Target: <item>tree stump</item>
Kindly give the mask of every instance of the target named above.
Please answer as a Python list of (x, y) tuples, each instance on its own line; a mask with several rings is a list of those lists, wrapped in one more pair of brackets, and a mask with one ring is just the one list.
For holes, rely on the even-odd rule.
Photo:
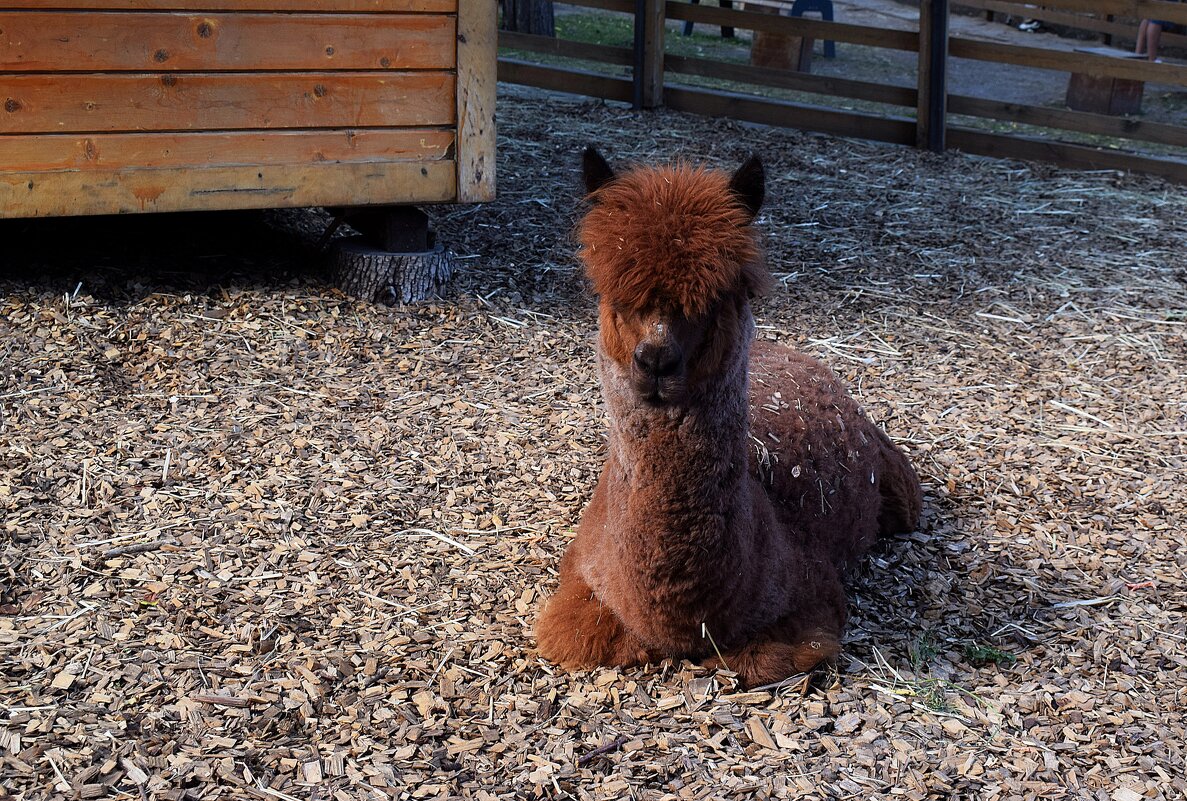
[(369, 243), (364, 237), (351, 237), (335, 241), (331, 255), (331, 261), (335, 283), (347, 294), (363, 299), (391, 304), (404, 304), (424, 300), (439, 292), (450, 279), (456, 266), (456, 258), (439, 244), (427, 251), (415, 253), (399, 253), (382, 250)]
[[(786, 34), (755, 31), (752, 40), (750, 62), (752, 66), (807, 72), (811, 72), (811, 59), (814, 40), (810, 37), (802, 37)], [(775, 6), (769, 6), (759, 2), (747, 2), (744, 10), (775, 15), (780, 15), (781, 8)]]

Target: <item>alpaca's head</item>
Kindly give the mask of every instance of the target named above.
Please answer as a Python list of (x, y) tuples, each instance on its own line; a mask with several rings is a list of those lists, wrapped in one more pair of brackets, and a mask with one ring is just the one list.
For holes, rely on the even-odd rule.
[(769, 282), (752, 225), (764, 195), (764, 174), (760, 160), (753, 156), (733, 174), (685, 165), (635, 168), (617, 175), (596, 150), (589, 148), (584, 154), (584, 177), (592, 206), (580, 225), (581, 255), (600, 302), (600, 335), (603, 354), (629, 372), (632, 387), (642, 400), (656, 405), (680, 403), (697, 384), (715, 377), (722, 360), (747, 333), (743, 322), (749, 319), (748, 300)]

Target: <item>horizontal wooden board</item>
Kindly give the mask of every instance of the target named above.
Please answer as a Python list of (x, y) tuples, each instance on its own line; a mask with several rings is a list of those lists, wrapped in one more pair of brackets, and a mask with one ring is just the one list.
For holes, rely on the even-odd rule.
[(1187, 6), (1183, 5), (1181, 0), (1171, 0), (1167, 2), (1160, 0), (1140, 0), (1134, 4), (1136, 8), (1132, 16), (1136, 18), (1159, 19), (1173, 22), (1182, 25), (1187, 25)]
[(665, 70), (673, 73), (693, 75), (834, 96), (858, 99), (888, 104), (914, 107), (918, 101), (916, 88), (884, 85), (871, 82), (812, 74), (798, 71), (757, 67), (748, 65), (666, 54), (664, 62)]
[[(664, 4), (665, 19), (699, 22), (741, 29), (793, 35), (807, 35), (816, 38), (908, 50), (917, 50), (917, 36), (914, 32), (884, 29), (835, 22), (830, 23), (808, 18), (783, 16), (762, 12), (747, 11), (743, 5), (730, 9), (670, 0)], [(634, 0), (565, 0), (566, 4), (634, 15)]]
[(633, 95), (633, 85), (631, 79), (617, 78), (593, 72), (568, 68), (548, 67), (513, 59), (499, 58), (498, 63), (498, 81), (531, 86), (576, 94), (587, 95), (604, 99), (631, 102)]
[(5, 76), (0, 88), (0, 133), (55, 133), (76, 132), (385, 127), (447, 125), (455, 123), (454, 74), (445, 72), (345, 73), (250, 73), (133, 75), (129, 74)]
[(1078, 13), (1088, 13), (1126, 17), (1133, 19), (1151, 18), (1168, 20), (1187, 24), (1187, 6), (1172, 0), (1095, 0), (1044, 0), (1042, 4), (1044, 8), (1057, 9)]
[(984, 41), (952, 36), (949, 40), (949, 57), (972, 59), (1054, 70), (1144, 81), (1150, 81), (1187, 86), (1187, 66), (1167, 63), (1155, 63), (1147, 60), (1105, 56), (1081, 52), (1070, 52)]
[(949, 147), (968, 153), (994, 157), (1053, 162), (1062, 166), (1080, 169), (1114, 169), (1159, 175), (1179, 183), (1187, 184), (1187, 161), (1165, 158), (1157, 158), (1015, 135), (1004, 135), (951, 126), (946, 130)]
[(956, 95), (948, 95), (948, 113), (1009, 121), (1024, 124), (1118, 137), (1182, 147), (1187, 147), (1187, 127), (1147, 121), (1138, 119), (1027, 105)]
[[(1068, 27), (1077, 27), (1081, 30), (1108, 33), (1114, 36), (1131, 39), (1136, 36), (1138, 20), (1119, 17), (1112, 14), (1098, 14), (1070, 11), (1053, 11), (1053, 9), (1005, 0), (960, 0), (952, 4), (953, 8), (971, 8), (980, 11), (992, 11), (1012, 17), (1022, 17)], [(1187, 38), (1164, 30), (1162, 36), (1163, 43), (1184, 42)]]
[[(1112, 15), (1093, 15), (1068, 11), (1059, 11), (1020, 2), (1008, 2), (1004, 0), (960, 0), (952, 5), (956, 7), (998, 12), (1002, 14), (1034, 19), (1056, 25), (1107, 34), (1126, 39), (1132, 39), (1136, 36), (1138, 25), (1137, 18), (1125, 20), (1113, 17), (1111, 22), (1107, 17)], [(1163, 47), (1170, 46), (1182, 47), (1187, 44), (1187, 37), (1164, 30), (1161, 41)]]
[[(1041, 6), (1080, 13), (1109, 14), (1137, 19), (1146, 18), (1164, 19), (1187, 25), (1187, 5), (1173, 0), (1044, 0)], [(739, 21), (723, 21), (730, 19), (729, 15), (748, 13), (667, 0), (666, 16), (670, 19), (689, 19), (745, 29), (774, 30), (766, 24), (753, 19), (764, 15), (751, 12)], [(565, 0), (567, 4), (634, 14), (634, 0)], [(841, 37), (828, 34), (815, 37), (847, 41)], [(768, 15), (768, 19), (786, 21), (792, 18)], [(887, 33), (905, 33), (900, 31), (887, 31)], [(892, 47), (896, 45), (875, 45)]]
[(574, 41), (547, 36), (500, 31), (498, 35), (498, 47), (534, 52), (545, 53), (558, 56), (629, 66), (634, 64), (634, 54), (631, 48)]
[(664, 105), (670, 109), (718, 117), (725, 117), (752, 122), (900, 144), (913, 144), (915, 140), (915, 122), (909, 119), (827, 109), (803, 104), (757, 98), (749, 95), (672, 86), (664, 88)]
[(456, 169), (453, 160), (421, 163), (409, 162), (243, 167), (188, 168), (126, 171), (73, 171), (34, 173), (0, 173), (0, 217), (37, 217), (172, 211), (448, 202), (456, 198)]
[(380, 13), (406, 12), (415, 13), (451, 13), (457, 10), (459, 0), (9, 0), (2, 6), (6, 9), (87, 9), (113, 11), (144, 10), (185, 11), (238, 11), (299, 12), (304, 11), (327, 12)]
[(0, 71), (72, 71), (76, 72), (278, 70), (453, 69), (456, 57), (456, 17), (448, 15), (396, 14), (369, 16), (334, 14), (222, 14), (54, 12), (14, 12), (0, 9)]
[(635, 14), (635, 0), (563, 0), (565, 4), (570, 5), (631, 14)]
[(735, 28), (810, 37), (821, 40), (826, 40), (916, 52), (918, 48), (918, 32), (878, 28), (799, 17), (790, 17), (747, 11), (733, 10), (668, 0), (666, 7), (667, 18), (673, 20), (685, 20)]
[(337, 131), (259, 131), (171, 133), (129, 133), (78, 135), (48, 134), (0, 136), (0, 163), (6, 171), (33, 172), (59, 170), (80, 170), (153, 169), (183, 167), (238, 166), (383, 161), (434, 161), (453, 157), (455, 132), (445, 129), (362, 129)]

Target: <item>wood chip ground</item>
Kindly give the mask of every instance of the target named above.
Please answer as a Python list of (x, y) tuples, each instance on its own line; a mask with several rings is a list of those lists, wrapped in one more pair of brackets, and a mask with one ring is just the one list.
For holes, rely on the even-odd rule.
[[(434, 210), (441, 237), (462, 258), (451, 294), (440, 302), (400, 309), (354, 302), (327, 286), (312, 247), (328, 219), (313, 212), (3, 223), (0, 306), (0, 797), (27, 799), (446, 799), (1083, 798), (1116, 801), (1185, 797), (1187, 420), (1187, 190), (1152, 179), (945, 155), (662, 113), (648, 114), (512, 91), (501, 96), (497, 203)], [(769, 166), (769, 201), (761, 223), (777, 288), (758, 305), (759, 333), (828, 361), (911, 455), (925, 480), (926, 514), (919, 532), (881, 544), (853, 578), (851, 625), (838, 669), (758, 692), (739, 692), (730, 676), (681, 663), (563, 675), (533, 653), (530, 627), (601, 465), (605, 434), (592, 348), (596, 312), (573, 256), (578, 150), (592, 140), (614, 161), (688, 157), (730, 167), (757, 150)]]

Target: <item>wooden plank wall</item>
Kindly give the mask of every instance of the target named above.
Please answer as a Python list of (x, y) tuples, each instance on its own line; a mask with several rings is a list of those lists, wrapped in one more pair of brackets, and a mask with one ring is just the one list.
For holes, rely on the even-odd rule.
[[(910, 116), (920, 108), (920, 89), (928, 86), (929, 74), (921, 68), (916, 86), (894, 85), (663, 53), (664, 105), (686, 111), (897, 143), (916, 141), (924, 127)], [(939, 114), (948, 145), (970, 152), (1004, 158), (1043, 159), (1077, 168), (1125, 169), (1153, 173), (1187, 184), (1187, 126), (945, 93), (947, 112)], [(631, 79), (619, 77), (622, 66), (638, 62), (630, 49), (501, 32), (500, 42), (505, 48), (612, 65), (607, 71), (537, 64), (518, 58), (500, 58), (499, 77), (504, 80), (617, 100), (631, 100)], [(1072, 72), (1187, 86), (1187, 66), (999, 43), (949, 35), (946, 56), (1053, 70), (1052, 81), (1065, 81)], [(765, 14), (668, 0), (663, 5), (665, 19), (695, 22), (714, 31), (720, 26), (912, 52), (921, 50), (920, 33)], [(1070, 13), (1160, 18), (1187, 23), (1187, 3), (1158, 0), (1045, 0), (1043, 5)], [(684, 75), (820, 95), (821, 103), (783, 102), (766, 96), (677, 85), (672, 79)], [(1010, 134), (992, 134), (952, 123), (951, 114), (997, 120), (1047, 130)], [(635, 0), (564, 0), (567, 5), (635, 15)], [(1061, 140), (1067, 133), (1117, 136), (1122, 147), (1094, 147)], [(884, 109), (853, 110), (847, 99), (880, 104)], [(1006, 0), (969, 0), (1002, 3)]]
[[(311, 205), (353, 205), (488, 199), (493, 193), (493, 13), (486, 0), (460, 0), (463, 21), (473, 41), (459, 46), (459, 0), (23, 0), (0, 4), (0, 217)], [(479, 179), (471, 172), (459, 189), (457, 164), (461, 150), (492, 165)], [(470, 118), (463, 142), (458, 137), (459, 117)], [(459, 59), (468, 71), (459, 78)]]

